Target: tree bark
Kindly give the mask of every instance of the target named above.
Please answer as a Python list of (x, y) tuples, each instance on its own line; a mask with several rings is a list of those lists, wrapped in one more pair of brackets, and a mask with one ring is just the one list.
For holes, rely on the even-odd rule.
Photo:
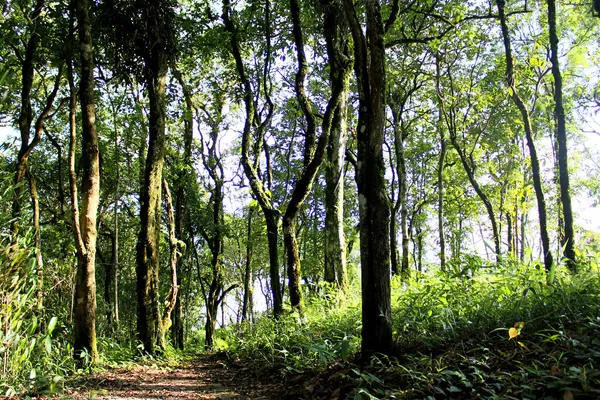
[(572, 273), (576, 273), (577, 269), (574, 240), (573, 218), (570, 193), (570, 187), (568, 167), (568, 155), (566, 125), (566, 121), (563, 103), (562, 85), (562, 77), (559, 64), (558, 55), (558, 45), (559, 41), (556, 30), (556, 5), (555, 0), (547, 0), (550, 47), (550, 56), (552, 64), (552, 73), (555, 85), (554, 91), (555, 109), (555, 116), (557, 124), (556, 135), (557, 133), (559, 170), (560, 191), (560, 195), (564, 220), (564, 242), (560, 244), (564, 247), (564, 255), (567, 260), (567, 266)]
[(385, 68), (384, 30), (379, 1), (365, 0), (366, 20), (367, 27), (365, 36), (352, 0), (344, 0), (343, 5), (350, 27), (354, 44), (355, 61), (354, 66), (359, 96), (359, 119), (357, 133), (358, 144), (357, 181), (359, 200), (362, 296), (362, 355), (366, 358), (377, 352), (388, 353), (392, 351), (391, 301), (390, 275), (389, 208), (384, 175), (383, 144), (385, 117), (385, 91), (386, 87)]
[[(97, 231), (96, 224), (99, 199), (100, 182), (98, 139), (95, 122), (94, 85), (94, 68), (92, 48), (91, 29), (88, 13), (88, 5), (86, 0), (76, 0), (76, 7), (79, 33), (81, 70), (79, 91), (82, 119), (82, 204), (79, 224), (73, 224), (79, 230), (77, 244), (78, 266), (76, 285), (74, 351), (75, 357), (81, 357), (84, 352), (88, 353), (92, 363), (97, 362), (98, 357), (96, 341), (95, 318), (96, 300), (95, 264)], [(77, 196), (75, 191), (72, 195), (73, 204), (77, 203)], [(76, 175), (73, 167), (70, 174)], [(70, 156), (74, 158), (74, 147)], [(74, 159), (70, 163), (74, 168)]]
[(350, 78), (352, 70), (348, 46), (349, 34), (343, 23), (343, 10), (337, 2), (330, 0), (322, 0), (326, 13), (324, 19), (323, 26), (330, 66), (330, 79), (332, 90), (336, 90), (335, 86), (340, 86), (340, 100), (333, 119), (327, 150), (327, 160), (325, 174), (326, 185), (325, 192), (325, 247), (324, 251), (325, 281), (335, 284), (344, 291), (348, 289), (346, 246), (344, 227), (344, 168), (347, 137), (347, 113)]
[[(192, 194), (190, 187), (192, 180), (192, 174), (189, 172), (194, 169), (192, 158), (194, 115), (195, 109), (190, 91), (188, 86), (185, 82), (182, 73), (174, 68), (173, 72), (182, 87), (184, 95), (185, 101), (184, 140), (184, 145), (182, 161), (184, 168), (181, 169), (177, 176), (177, 185), (175, 198), (175, 224), (176, 238), (185, 242), (187, 251), (192, 244), (188, 234), (184, 239), (183, 226), (189, 224), (189, 204), (188, 199)], [(173, 343), (176, 348), (183, 350), (185, 346), (185, 324), (183, 316), (183, 296), (179, 295), (177, 298), (174, 311), (173, 324)], [(183, 262), (184, 257), (179, 257), (177, 264), (177, 283), (181, 293), (182, 289)]]
[(161, 197), (162, 172), (164, 163), (166, 111), (166, 77), (168, 66), (166, 43), (161, 36), (160, 27), (154, 26), (162, 18), (155, 6), (146, 3), (147, 31), (147, 42), (144, 57), (146, 82), (150, 108), (149, 119), (149, 143), (146, 161), (144, 184), (141, 199), (140, 223), (141, 227), (138, 239), (136, 253), (137, 265), (136, 269), (138, 306), (137, 317), (138, 337), (147, 353), (154, 354), (161, 349), (160, 336), (163, 329), (158, 300), (159, 292), (158, 282)]
[[(506, 67), (506, 83), (509, 90), (509, 95), (519, 110), (522, 118), (528, 147), (529, 148), (532, 172), (537, 202), (540, 227), (540, 233), (544, 257), (544, 263), (547, 274), (552, 270), (553, 260), (547, 228), (547, 217), (546, 206), (542, 184), (540, 165), (535, 146), (531, 121), (529, 111), (518, 93), (515, 79), (510, 37), (505, 14), (505, 4), (504, 0), (496, 0), (498, 10), (502, 33), (505, 51)], [(509, 248), (513, 239), (509, 237)], [(509, 233), (510, 231), (510, 219), (509, 222)]]
[(244, 279), (244, 292), (242, 306), (242, 320), (247, 321), (249, 320), (253, 310), (253, 294), (254, 280), (252, 268), (253, 247), (252, 234), (252, 219), (254, 211), (254, 208), (250, 207), (248, 211), (247, 233), (246, 252)]
[(440, 82), (440, 53), (436, 52), (436, 80), (435, 85), (437, 97), (438, 113), (438, 123), (436, 129), (438, 131), (440, 142), (440, 152), (437, 167), (437, 180), (438, 202), (438, 211), (437, 209), (440, 251), (439, 255), (440, 259), (440, 270), (446, 272), (446, 244), (444, 220), (444, 211), (445, 207), (444, 200), (444, 184), (443, 173), (445, 165), (445, 161), (447, 152), (447, 142), (442, 124), (443, 120), (443, 108), (439, 84)]
[(179, 287), (178, 284), (177, 265), (181, 254), (180, 249), (180, 241), (176, 238), (175, 221), (175, 216), (173, 206), (172, 199), (167, 181), (163, 178), (163, 190), (165, 194), (165, 200), (167, 211), (167, 218), (169, 234), (170, 262), (169, 261), (170, 273), (170, 289), (165, 302), (165, 308), (162, 317), (162, 329), (160, 333), (160, 343), (163, 350), (166, 346), (166, 337), (172, 324), (171, 315), (175, 307), (178, 296)]

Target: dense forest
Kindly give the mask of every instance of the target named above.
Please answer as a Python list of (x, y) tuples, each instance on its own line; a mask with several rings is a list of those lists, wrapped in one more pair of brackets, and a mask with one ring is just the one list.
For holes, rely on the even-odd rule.
[(288, 398), (597, 398), (600, 394), (600, 215), (595, 207), (600, 199), (600, 5), (598, 1), (316, 0), (179, 1), (171, 0), (3, 0), (0, 18), (0, 324), (0, 391), (7, 396), (68, 393), (86, 376), (112, 365), (184, 362), (186, 356), (222, 351), (223, 362), (258, 377), (261, 372), (299, 387)]

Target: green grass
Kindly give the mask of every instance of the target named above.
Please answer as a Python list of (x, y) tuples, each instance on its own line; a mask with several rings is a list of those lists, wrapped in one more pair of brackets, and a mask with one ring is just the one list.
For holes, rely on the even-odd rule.
[[(352, 355), (360, 350), (360, 310), (356, 294), (343, 306), (337, 307), (337, 300), (327, 300), (325, 296), (310, 301), (303, 319), (290, 314), (278, 321), (264, 316), (254, 325), (240, 325), (222, 330), (219, 335), (231, 357), (262, 371), (278, 371), (284, 375), (294, 374), (321, 375), (313, 380), (325, 394), (334, 387), (341, 388), (341, 398), (517, 398), (568, 398), (571, 394), (585, 398), (600, 398), (600, 275), (597, 269), (588, 267), (574, 278), (559, 268), (555, 281), (549, 284), (543, 271), (536, 265), (526, 265), (506, 260), (500, 268), (470, 268), (469, 273), (452, 275), (439, 273), (414, 277), (411, 282), (404, 284), (394, 279), (392, 294), (394, 339), (400, 351), (397, 358), (376, 357), (367, 365), (355, 363)], [(519, 322), (524, 323), (519, 336), (509, 339), (509, 329)]]

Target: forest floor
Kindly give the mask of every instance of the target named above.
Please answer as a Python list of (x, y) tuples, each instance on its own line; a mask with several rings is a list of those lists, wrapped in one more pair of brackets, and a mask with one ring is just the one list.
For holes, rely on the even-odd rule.
[(272, 376), (258, 376), (242, 366), (227, 362), (224, 354), (200, 354), (177, 366), (139, 365), (129, 368), (112, 368), (80, 377), (69, 382), (63, 394), (49, 398), (68, 399), (128, 399), (137, 400), (220, 399), (281, 399), (298, 397), (285, 392), (283, 382)]

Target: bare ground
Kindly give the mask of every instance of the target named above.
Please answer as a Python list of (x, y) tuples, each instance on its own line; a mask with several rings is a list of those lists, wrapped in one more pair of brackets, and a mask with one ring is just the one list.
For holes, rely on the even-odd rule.
[(116, 368), (89, 375), (72, 383), (75, 387), (66, 390), (59, 398), (66, 399), (109, 399), (113, 400), (128, 399), (136, 400), (221, 399), (277, 399), (289, 397), (282, 391), (280, 382), (271, 380), (259, 379), (253, 374), (243, 368), (237, 367), (227, 367), (218, 355), (199, 355), (198, 357), (175, 368), (169, 368), (157, 366), (137, 366), (133, 369)]

